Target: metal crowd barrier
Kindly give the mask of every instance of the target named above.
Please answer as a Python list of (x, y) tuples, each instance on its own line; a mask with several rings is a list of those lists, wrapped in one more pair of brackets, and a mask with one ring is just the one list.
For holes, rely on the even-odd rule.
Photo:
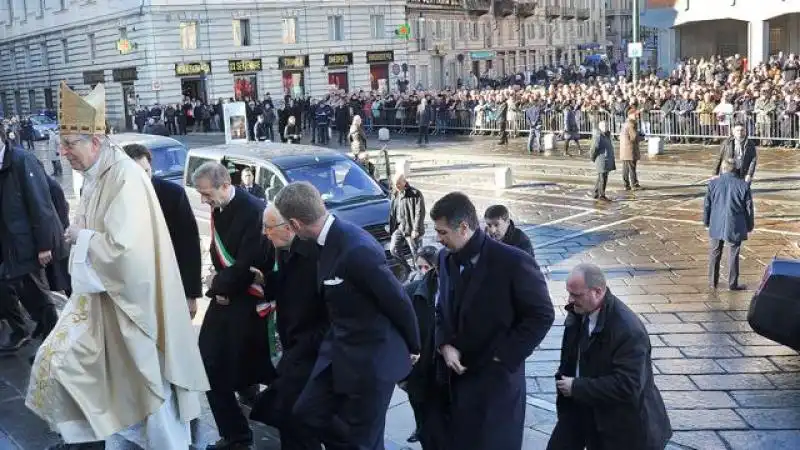
[[(729, 137), (732, 124), (741, 123), (745, 125), (749, 137), (759, 140), (761, 145), (800, 145), (800, 113), (788, 115), (771, 112), (736, 112), (729, 114), (718, 114), (711, 112), (666, 113), (658, 110), (640, 112), (640, 131), (647, 136), (659, 136), (671, 141), (717, 141)], [(455, 109), (432, 111), (432, 119), (429, 129), (429, 134), (456, 134), (489, 135), (499, 134), (500, 130), (493, 108), (475, 110)], [(416, 111), (401, 109), (382, 109), (379, 115), (372, 114), (363, 121), (366, 131), (376, 133), (379, 128), (387, 128), (397, 134), (416, 134), (419, 130)], [(576, 111), (575, 117), (578, 128), (577, 132), (583, 137), (590, 137), (600, 121), (606, 121), (612, 134), (618, 135), (627, 116), (604, 111)], [(556, 110), (543, 110), (540, 116), (541, 132), (559, 134), (564, 131), (564, 112)], [(510, 136), (528, 136), (530, 129), (524, 115), (524, 109), (509, 113), (506, 129)]]

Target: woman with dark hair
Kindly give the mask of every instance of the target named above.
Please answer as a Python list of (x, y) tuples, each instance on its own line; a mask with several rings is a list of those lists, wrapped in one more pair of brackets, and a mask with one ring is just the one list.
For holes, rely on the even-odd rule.
[(415, 263), (421, 278), (407, 284), (406, 289), (416, 313), (421, 342), (421, 352), (407, 379), (400, 386), (407, 392), (415, 417), (416, 429), (408, 439), (408, 442), (420, 442), (424, 450), (439, 450), (443, 448), (436, 438), (436, 432), (437, 426), (426, 419), (427, 412), (430, 408), (430, 402), (437, 398), (429, 394), (437, 389), (435, 378), (434, 353), (434, 328), (436, 292), (438, 288), (438, 249), (432, 246), (424, 246), (418, 250)]

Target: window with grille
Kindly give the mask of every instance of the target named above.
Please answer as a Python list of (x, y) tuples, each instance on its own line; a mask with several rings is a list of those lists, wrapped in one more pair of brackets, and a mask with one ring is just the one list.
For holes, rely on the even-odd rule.
[(294, 17), (282, 19), (282, 42), (285, 44), (293, 44), (297, 43), (297, 37), (298, 19)]
[(239, 19), (237, 20), (233, 20), (233, 37), (234, 45), (238, 47), (251, 46), (250, 19)]
[(344, 27), (343, 16), (336, 15), (338, 16), (328, 16), (329, 40), (334, 41), (340, 41), (344, 40)]
[(385, 24), (383, 15), (370, 15), (370, 32), (371, 38), (377, 39), (381, 39), (385, 38)]

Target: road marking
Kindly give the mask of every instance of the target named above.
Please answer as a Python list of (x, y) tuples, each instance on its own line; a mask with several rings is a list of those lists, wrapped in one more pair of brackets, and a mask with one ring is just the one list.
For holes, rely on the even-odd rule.
[(634, 216), (634, 217), (623, 219), (613, 222), (579, 231), (544, 243), (538, 245), (534, 245), (535, 249), (543, 248), (552, 245), (579, 237), (593, 232), (598, 231), (621, 224), (632, 221), (640, 216)]
[[(584, 211), (598, 212), (601, 211), (593, 208), (571, 205), (562, 205), (525, 200), (520, 200), (512, 198), (502, 198), (503, 201), (534, 206), (541, 206), (559, 208), (572, 209)], [(480, 198), (492, 201), (498, 201), (498, 197), (478, 194), (470, 194), (469, 197), (474, 198)], [(439, 194), (442, 196), (454, 191), (449, 191), (445, 192), (440, 190), (425, 188), (423, 192), (431, 192)], [(427, 185), (431, 185), (445, 187), (451, 187), (453, 186), (433, 182), (423, 181), (418, 184)], [(473, 189), (492, 190), (491, 188), (476, 187), (472, 187)], [(559, 197), (564, 198), (564, 196), (560, 196)], [(587, 199), (581, 199), (586, 201)]]
[[(653, 216), (636, 216), (636, 218), (664, 221), (696, 225), (704, 226), (703, 221), (696, 221), (685, 219), (678, 219), (661, 217)], [(776, 230), (756, 227), (753, 231), (756, 232), (761, 232), (793, 236), (800, 236), (800, 232), (796, 232), (780, 230)]]
[(538, 228), (552, 225), (571, 220), (580, 217), (593, 214), (597, 211), (590, 210), (589, 211), (585, 211), (569, 216), (557, 219), (547, 222), (533, 225), (529, 227), (521, 227), (528, 230), (534, 230)]

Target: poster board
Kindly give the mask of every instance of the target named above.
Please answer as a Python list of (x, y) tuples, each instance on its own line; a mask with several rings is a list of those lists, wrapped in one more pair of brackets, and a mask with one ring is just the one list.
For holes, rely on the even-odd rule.
[(226, 144), (235, 143), (247, 143), (249, 134), (252, 132), (247, 125), (246, 110), (246, 104), (243, 102), (235, 102), (233, 103), (227, 103), (223, 105), (223, 113), (225, 124), (225, 138)]

